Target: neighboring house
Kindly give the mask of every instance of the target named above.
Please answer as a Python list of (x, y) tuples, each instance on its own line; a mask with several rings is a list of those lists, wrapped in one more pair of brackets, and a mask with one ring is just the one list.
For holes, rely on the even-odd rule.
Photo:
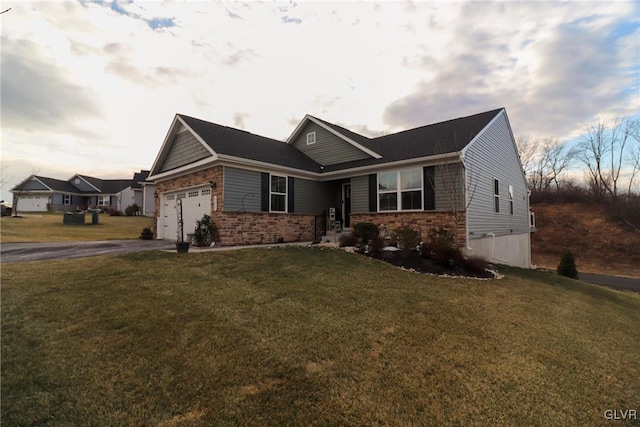
[(67, 211), (74, 210), (85, 210), (90, 208), (111, 209), (122, 211), (128, 206), (134, 203), (141, 207), (144, 214), (154, 215), (154, 202), (151, 197), (147, 197), (148, 203), (147, 210), (143, 205), (146, 185), (150, 187), (151, 194), (153, 194), (153, 185), (145, 182), (150, 171), (142, 171), (135, 174), (133, 179), (103, 179), (77, 174), (66, 181), (42, 176), (32, 175), (11, 190), (14, 196), (13, 205), (17, 207), (17, 212)]
[(404, 226), (416, 229), (425, 237), (431, 228), (445, 228), (457, 232), (458, 240), (468, 255), (478, 255), (492, 261), (530, 268), (530, 242), (528, 190), (505, 109), (499, 109), (375, 138), (369, 138), (309, 115), (304, 118), (285, 142), (275, 140), (179, 114), (175, 116), (148, 177), (156, 186), (157, 238), (174, 239), (179, 234), (178, 219), (182, 217), (184, 237), (193, 232), (197, 220), (205, 214), (211, 215), (218, 226), (220, 245), (248, 244), (315, 239), (319, 225), (332, 211), (345, 228), (359, 222), (372, 222), (391, 230)]

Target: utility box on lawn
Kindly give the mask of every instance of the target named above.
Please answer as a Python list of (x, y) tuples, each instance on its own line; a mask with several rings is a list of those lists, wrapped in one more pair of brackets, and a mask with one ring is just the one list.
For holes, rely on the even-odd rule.
[(68, 225), (84, 225), (85, 223), (85, 214), (83, 213), (79, 213), (67, 212), (63, 214), (63, 224)]

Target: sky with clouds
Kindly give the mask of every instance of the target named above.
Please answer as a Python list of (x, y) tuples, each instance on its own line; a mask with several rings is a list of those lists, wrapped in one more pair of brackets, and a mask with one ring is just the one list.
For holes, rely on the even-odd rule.
[(640, 3), (623, 1), (431, 2), (296, 2), (124, 1), (6, 1), (2, 2), (1, 29), (1, 162), (11, 180), (2, 190), (2, 197), (10, 201), (9, 189), (32, 173), (68, 180), (75, 172), (103, 178), (128, 178), (141, 169), (150, 169), (176, 112), (281, 140), (285, 140), (307, 113), (371, 137), (505, 106), (515, 135), (574, 137), (599, 115), (632, 115), (640, 113)]

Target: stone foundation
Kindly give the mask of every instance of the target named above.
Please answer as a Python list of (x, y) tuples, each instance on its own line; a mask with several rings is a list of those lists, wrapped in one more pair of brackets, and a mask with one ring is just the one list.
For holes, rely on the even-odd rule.
[(219, 243), (223, 246), (260, 244), (300, 241), (312, 241), (314, 237), (314, 215), (246, 212), (215, 212), (212, 217), (218, 228), (219, 236)]
[[(360, 222), (370, 222), (379, 225), (384, 225), (390, 233), (395, 229), (405, 227), (411, 228), (420, 232), (421, 238), (425, 239), (431, 229), (438, 228), (445, 229), (453, 233), (455, 229), (455, 222), (449, 213), (445, 212), (380, 212), (378, 213), (351, 214), (351, 224), (352, 226)], [(466, 239), (466, 217), (463, 212), (458, 225), (457, 236), (459, 246), (464, 247)]]

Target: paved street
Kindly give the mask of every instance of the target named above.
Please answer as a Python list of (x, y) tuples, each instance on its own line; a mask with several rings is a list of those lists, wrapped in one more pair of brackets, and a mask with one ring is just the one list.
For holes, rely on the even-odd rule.
[(55, 259), (65, 259), (86, 257), (120, 253), (124, 253), (158, 249), (175, 249), (175, 244), (167, 240), (138, 240), (124, 240), (77, 242), (17, 243), (2, 243), (0, 246), (0, 262), (4, 263), (13, 262)]

